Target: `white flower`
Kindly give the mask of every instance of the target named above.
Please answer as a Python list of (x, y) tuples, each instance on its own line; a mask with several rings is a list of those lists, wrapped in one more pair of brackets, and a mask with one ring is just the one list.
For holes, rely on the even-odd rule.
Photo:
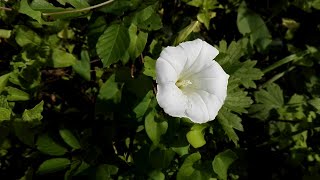
[(182, 43), (175, 47), (167, 47), (161, 52), (160, 56), (156, 62), (157, 100), (159, 105), (163, 108), (166, 113), (174, 117), (186, 117), (196, 123), (203, 123), (214, 120), (223, 104), (227, 95), (227, 87), (229, 75), (225, 73), (221, 66), (217, 62), (213, 60), (219, 53), (218, 50), (206, 42), (199, 39)]

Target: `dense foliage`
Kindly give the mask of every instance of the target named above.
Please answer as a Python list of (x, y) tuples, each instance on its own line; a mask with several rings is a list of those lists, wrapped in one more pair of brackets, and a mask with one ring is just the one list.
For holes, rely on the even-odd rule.
[[(52, 177), (56, 179), (164, 179), (192, 180), (207, 179), (320, 179), (320, 0), (314, 0), (167, 0), (109, 0), (0, 0), (0, 178), (25, 180)], [(195, 38), (200, 38), (217, 47), (220, 52), (216, 60), (230, 76), (226, 101), (215, 120), (205, 124), (193, 124), (189, 119), (169, 117), (156, 102), (155, 63), (163, 47), (175, 45)]]

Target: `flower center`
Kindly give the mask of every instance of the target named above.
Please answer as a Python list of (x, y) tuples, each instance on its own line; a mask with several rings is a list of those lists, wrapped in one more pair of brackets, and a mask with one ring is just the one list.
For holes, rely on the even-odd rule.
[(179, 80), (176, 82), (176, 86), (179, 88), (182, 88), (192, 84), (193, 83), (189, 80)]

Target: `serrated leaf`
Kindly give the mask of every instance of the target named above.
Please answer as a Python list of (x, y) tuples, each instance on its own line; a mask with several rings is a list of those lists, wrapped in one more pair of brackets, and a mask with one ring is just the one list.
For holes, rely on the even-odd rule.
[(243, 127), (241, 123), (241, 118), (235, 114), (234, 114), (230, 112), (224, 107), (222, 107), (219, 112), (217, 117), (219, 122), (229, 138), (230, 139), (231, 139), (236, 145), (239, 139), (239, 138), (234, 130), (235, 129), (240, 130), (238, 131), (243, 131)]
[(186, 135), (188, 141), (194, 148), (198, 148), (201, 147), (206, 144), (206, 142), (204, 138), (204, 129), (208, 127), (208, 125), (206, 124), (194, 124), (191, 129)]
[(22, 47), (29, 45), (37, 46), (40, 45), (41, 41), (41, 39), (36, 33), (24, 26), (19, 26), (16, 30), (15, 41), (16, 39), (17, 44), (21, 46)]
[(40, 121), (43, 117), (41, 113), (42, 113), (43, 109), (44, 101), (41, 101), (41, 102), (34, 107), (34, 108), (27, 110), (27, 109), (23, 112), (22, 116), (22, 120), (25, 121), (30, 121), (28, 122), (36, 121)]
[(308, 101), (309, 103), (310, 104), (319, 111), (320, 111), (320, 98), (316, 98), (312, 99)]
[(270, 39), (272, 38), (270, 33), (266, 25), (263, 20), (258, 14), (247, 8), (246, 3), (243, 1), (239, 7), (238, 11), (237, 24), (239, 30), (241, 34), (245, 35), (250, 34), (250, 41), (252, 45), (256, 45), (256, 46), (259, 51), (263, 51), (268, 47), (272, 40)]
[(156, 61), (148, 56), (145, 56), (144, 59), (144, 67), (143, 74), (144, 74), (151, 77), (155, 80), (156, 78), (156, 71), (155, 69)]
[(167, 122), (162, 120), (158, 120), (156, 116), (157, 116), (156, 112), (157, 111), (153, 110), (146, 116), (145, 121), (145, 129), (148, 136), (155, 145), (156, 145), (160, 143), (161, 136), (165, 134), (167, 130), (168, 126), (168, 124)]
[[(232, 111), (239, 113), (247, 113), (247, 112), (246, 108), (250, 107), (250, 106), (252, 103), (253, 102), (250, 97), (247, 96), (248, 93), (238, 88), (230, 93), (229, 91), (224, 104), (224, 107)], [(229, 83), (228, 86), (233, 84)]]
[(48, 160), (47, 160), (42, 163), (39, 167), (37, 171), (37, 175), (38, 173), (39, 175), (51, 173), (63, 170), (67, 168), (71, 163), (71, 161), (69, 159), (65, 158), (53, 158)]
[(70, 130), (66, 129), (60, 129), (59, 131), (60, 135), (65, 142), (67, 144), (74, 149), (80, 149), (81, 147), (79, 142), (75, 136), (74, 136)]
[(64, 147), (56, 143), (52, 138), (47, 135), (49, 134), (44, 134), (39, 136), (36, 143), (37, 149), (43, 153), (54, 156), (59, 156), (64, 155), (67, 151), (68, 150)]
[(58, 68), (67, 67), (74, 65), (77, 61), (77, 60), (73, 54), (66, 52), (66, 51), (59, 48), (54, 48), (52, 54), (52, 64), (54, 68)]
[(217, 173), (220, 178), (226, 180), (227, 178), (227, 172), (230, 165), (238, 158), (236, 154), (232, 151), (228, 149), (223, 152), (222, 152), (215, 156), (215, 157), (212, 163), (213, 169), (215, 173)]
[(200, 179), (202, 180), (209, 179), (210, 177), (210, 176), (204, 169), (200, 169), (198, 166), (194, 166), (201, 160), (201, 154), (198, 152), (190, 155), (185, 159), (177, 174), (177, 180), (196, 180)]
[(254, 95), (256, 99), (256, 102), (264, 104), (266, 106), (273, 108), (278, 108), (283, 106), (284, 104), (283, 92), (281, 88), (276, 84), (272, 83), (274, 84), (269, 84), (266, 88), (266, 90), (262, 89), (256, 92)]
[(157, 30), (161, 28), (162, 26), (161, 18), (160, 17), (155, 10), (153, 5), (150, 5), (140, 11), (136, 12), (132, 20), (132, 24), (133, 23), (140, 28), (143, 29), (151, 31), (152, 30)]
[(215, 59), (223, 68), (229, 75), (233, 75), (233, 73), (241, 67), (241, 64), (239, 60), (244, 54), (244, 48), (240, 41), (236, 42), (237, 41), (232, 41), (229, 45), (226, 51), (226, 43), (223, 39), (220, 43), (222, 46), (223, 47), (218, 47), (219, 51), (221, 51), (221, 52)]
[(142, 31), (139, 31), (139, 33), (136, 25), (132, 24), (129, 29), (130, 44), (128, 50), (129, 55), (132, 60), (136, 59), (143, 51), (147, 42), (148, 35), (149, 34)]
[(0, 107), (0, 122), (6, 120), (10, 120), (11, 119), (11, 115), (12, 111), (11, 109), (7, 109), (7, 108)]
[(29, 94), (19, 89), (13, 87), (7, 86), (9, 87), (5, 87), (5, 92), (6, 90), (8, 94), (7, 96), (7, 100), (10, 101), (25, 101), (30, 99), (30, 98)]
[(120, 59), (126, 52), (130, 42), (130, 38), (129, 37), (128, 32), (122, 25), (118, 24), (114, 24), (110, 26), (109, 26), (99, 38), (96, 47), (97, 49), (97, 53), (102, 60), (104, 67), (107, 67), (114, 63), (118, 62)]
[(81, 57), (80, 61), (76, 61), (76, 63), (72, 66), (75, 71), (76, 72), (82, 77), (86, 80), (89, 81), (90, 81), (91, 78), (90, 59), (88, 51), (84, 50), (81, 53)]
[(256, 65), (257, 61), (252, 61), (248, 60), (244, 62), (243, 62), (241, 67), (237, 70), (234, 72), (233, 76), (239, 78), (242, 85), (247, 88), (256, 88), (256, 83), (255, 85), (254, 80), (259, 80), (262, 78), (263, 74), (261, 70), (253, 67)]

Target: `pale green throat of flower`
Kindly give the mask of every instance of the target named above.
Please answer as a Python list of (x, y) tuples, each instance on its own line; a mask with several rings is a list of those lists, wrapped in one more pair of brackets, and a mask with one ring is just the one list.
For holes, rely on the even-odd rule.
[(189, 80), (179, 80), (176, 82), (176, 86), (180, 89), (192, 84), (193, 83)]

